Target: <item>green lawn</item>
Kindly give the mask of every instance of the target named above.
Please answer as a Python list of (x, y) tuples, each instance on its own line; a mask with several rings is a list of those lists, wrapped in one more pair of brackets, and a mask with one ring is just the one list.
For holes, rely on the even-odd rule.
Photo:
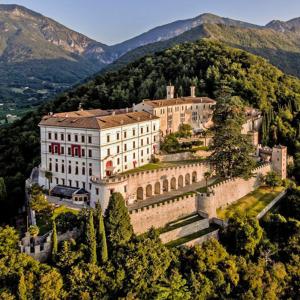
[(278, 187), (273, 191), (268, 187), (262, 187), (247, 195), (224, 209), (218, 209), (217, 214), (219, 218), (225, 220), (237, 213), (251, 216), (255, 217), (279, 194), (283, 191), (284, 187)]
[(77, 215), (79, 214), (79, 211), (72, 209), (62, 205), (62, 206), (59, 207), (54, 209), (51, 216), (45, 213), (40, 213), (36, 214), (37, 227), (38, 226), (40, 231), (39, 234), (39, 235), (43, 235), (50, 231), (52, 228), (52, 220), (58, 217), (58, 216), (69, 212), (74, 214)]
[(121, 174), (131, 174), (143, 171), (149, 171), (163, 168), (170, 167), (175, 167), (179, 165), (177, 164), (183, 164), (198, 163), (204, 160), (200, 158), (201, 159), (190, 160), (186, 160), (170, 162), (166, 162), (150, 163), (140, 167), (130, 170), (127, 171)]

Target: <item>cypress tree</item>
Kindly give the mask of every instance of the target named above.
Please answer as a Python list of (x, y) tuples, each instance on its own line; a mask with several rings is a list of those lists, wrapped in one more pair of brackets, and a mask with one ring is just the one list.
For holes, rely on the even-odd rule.
[(53, 220), (52, 227), (52, 261), (55, 262), (58, 251), (58, 244), (57, 231), (56, 224), (55, 220)]
[(94, 225), (94, 223), (93, 212), (91, 208), (89, 212), (89, 217), (86, 228), (86, 234), (88, 247), (89, 255), (89, 262), (92, 264), (96, 264), (97, 262), (97, 247), (95, 230)]
[(128, 213), (128, 209), (126, 208), (124, 199), (121, 193), (113, 193), (110, 198), (108, 207), (106, 211), (105, 220), (105, 226), (109, 243), (112, 246), (124, 245), (125, 243), (129, 241), (133, 234), (133, 230), (132, 226), (130, 222), (130, 218)]
[(26, 286), (25, 279), (23, 271), (24, 270), (20, 271), (18, 286), (18, 299), (22, 300), (26, 300), (27, 298), (27, 290)]
[(103, 218), (102, 211), (100, 204), (98, 206), (97, 212), (98, 210), (98, 229), (99, 247), (99, 257), (101, 258), (101, 262), (104, 263), (108, 260), (108, 254), (106, 236), (104, 222)]

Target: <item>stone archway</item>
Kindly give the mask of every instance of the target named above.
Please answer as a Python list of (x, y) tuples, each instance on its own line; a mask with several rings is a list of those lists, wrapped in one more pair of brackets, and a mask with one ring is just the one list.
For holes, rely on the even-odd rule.
[(154, 188), (154, 193), (157, 195), (161, 194), (161, 186), (160, 182), (156, 182)]
[(176, 178), (173, 177), (171, 180), (171, 190), (176, 190)]
[(191, 184), (190, 180), (191, 182), (190, 178), (190, 174), (189, 173), (185, 175), (185, 185), (190, 185)]
[(137, 190), (137, 200), (139, 201), (144, 200), (144, 192), (142, 187), (139, 187)]
[(146, 197), (151, 197), (152, 195), (152, 186), (150, 183), (148, 186), (147, 184), (146, 191)]
[(169, 183), (167, 179), (166, 178), (163, 182), (163, 192), (168, 192), (169, 190)]
[(195, 170), (192, 174), (192, 183), (196, 183), (197, 181), (197, 173)]
[(184, 186), (183, 177), (181, 174), (178, 178), (178, 188), (182, 188)]

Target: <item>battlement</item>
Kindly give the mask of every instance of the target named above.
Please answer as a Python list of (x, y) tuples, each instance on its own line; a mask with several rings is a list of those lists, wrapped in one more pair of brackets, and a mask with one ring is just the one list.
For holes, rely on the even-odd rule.
[(192, 192), (188, 195), (182, 195), (175, 198), (170, 199), (166, 199), (160, 202), (144, 206), (144, 207), (136, 209), (130, 210), (130, 207), (129, 210), (129, 214), (138, 214), (138, 213), (153, 209), (167, 205), (173, 204), (178, 202), (183, 201), (195, 200), (196, 193), (194, 192)]
[(181, 164), (178, 165), (162, 167), (152, 170), (147, 170), (134, 172), (127, 174), (119, 175), (101, 180), (96, 177), (92, 177), (91, 179), (94, 183), (105, 184), (120, 183), (125, 181), (129, 179), (130, 178), (136, 178), (144, 175), (151, 174), (156, 174), (160, 172), (167, 172), (179, 170), (184, 170), (188, 168), (194, 167), (198, 167), (202, 165), (206, 165), (208, 163), (204, 162), (197, 162), (193, 163)]

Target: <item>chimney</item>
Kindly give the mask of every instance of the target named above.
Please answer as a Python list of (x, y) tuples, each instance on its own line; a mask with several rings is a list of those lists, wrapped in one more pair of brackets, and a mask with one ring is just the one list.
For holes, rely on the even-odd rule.
[(83, 111), (82, 104), (83, 103), (79, 103), (78, 111)]
[(126, 108), (126, 113), (130, 112), (129, 111), (129, 108), (127, 106)]
[(173, 99), (174, 97), (174, 86), (169, 85), (168, 87), (167, 85), (167, 99)]
[(195, 86), (191, 86), (190, 89), (191, 93), (190, 96), (194, 98), (196, 97), (195, 90), (196, 92), (196, 87)]
[(115, 111), (112, 111), (112, 114), (110, 115), (115, 116)]

